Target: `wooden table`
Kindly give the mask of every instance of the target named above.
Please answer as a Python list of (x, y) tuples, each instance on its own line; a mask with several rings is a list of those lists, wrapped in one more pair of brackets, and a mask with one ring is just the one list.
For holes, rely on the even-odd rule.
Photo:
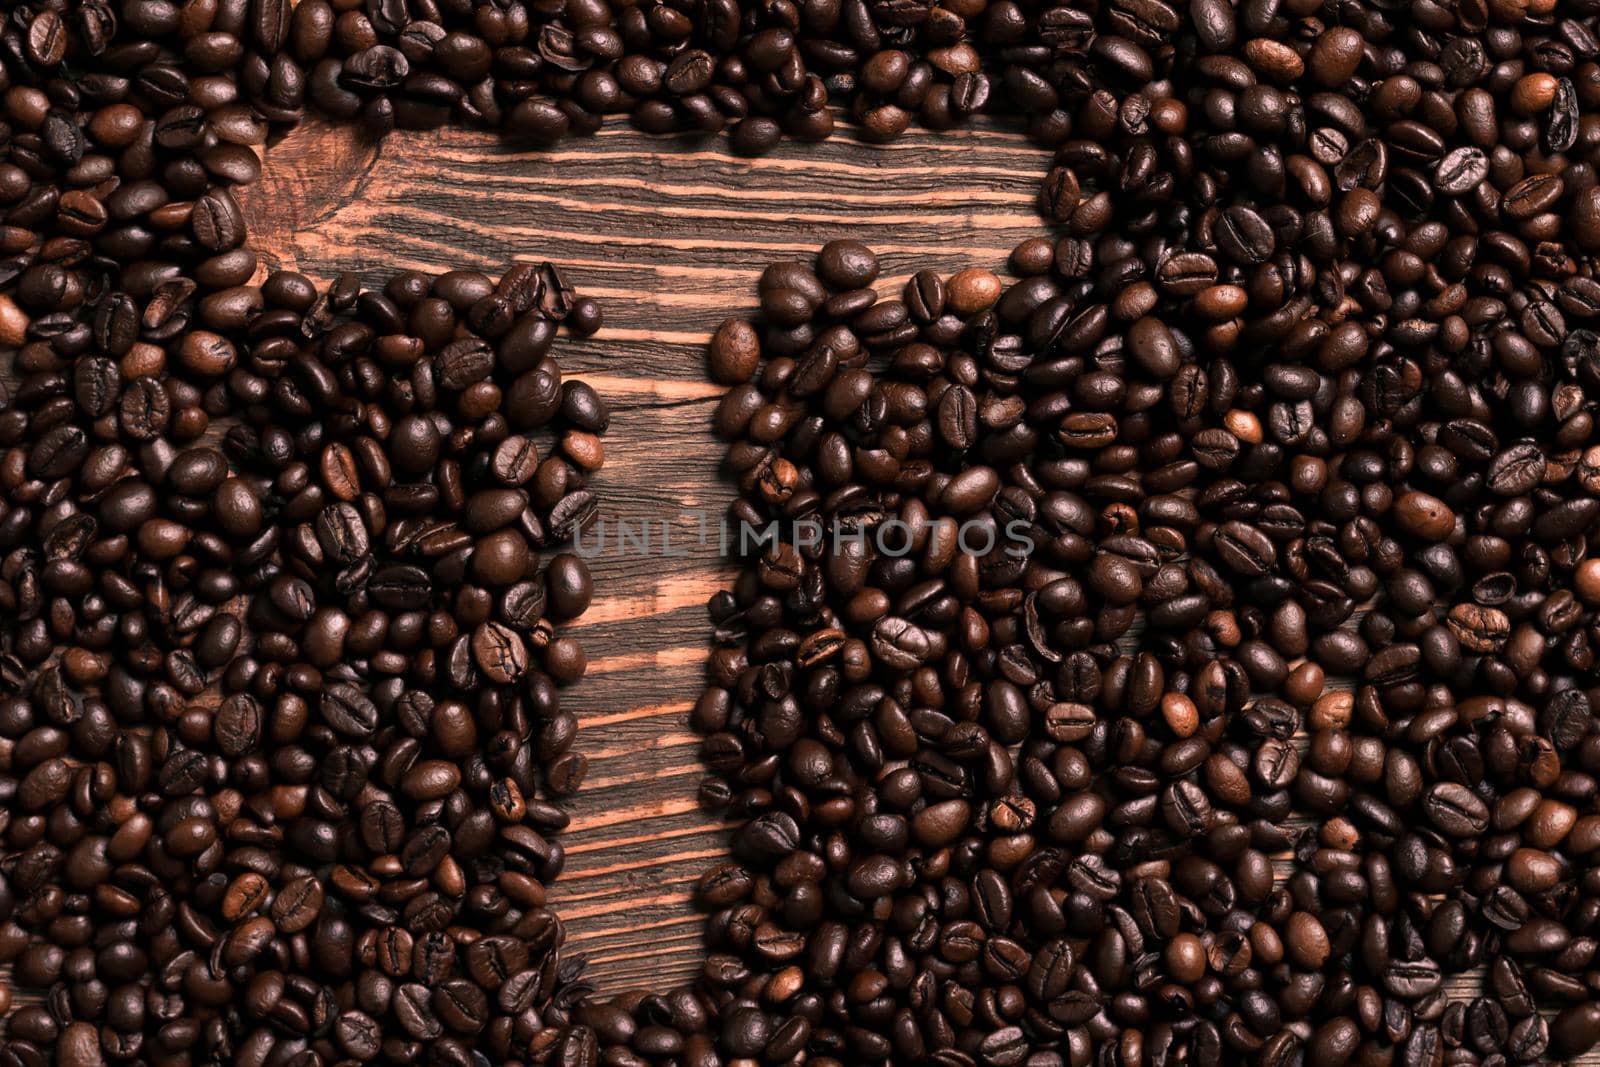
[[(591, 760), (587, 784), (571, 804), (572, 826), (561, 838), (570, 859), (553, 899), (569, 930), (569, 951), (587, 953), (590, 977), (602, 991), (661, 985), (690, 975), (701, 961), (701, 921), (688, 899), (698, 873), (726, 852), (725, 830), (694, 799), (703, 772), (685, 713), (699, 692), (709, 632), (704, 602), (731, 578), (714, 538), (698, 541), (699, 515), (714, 526), (733, 494), (719, 472), (721, 446), (708, 429), (719, 390), (704, 375), (704, 343), (721, 319), (753, 309), (757, 274), (771, 260), (808, 257), (827, 239), (846, 235), (869, 243), (884, 260), (880, 289), (895, 291), (916, 268), (1001, 267), (1015, 243), (1046, 232), (1032, 204), (1050, 154), (994, 124), (941, 134), (912, 133), (891, 146), (865, 146), (847, 130), (820, 145), (787, 144), (759, 161), (733, 158), (722, 139), (648, 137), (614, 123), (593, 139), (569, 141), (554, 151), (530, 152), (475, 132), (397, 133), (376, 146), (348, 130), (310, 121), (268, 150), (267, 176), (241, 196), (257, 246), (271, 265), (292, 267), (323, 279), (348, 268), (375, 285), (397, 269), (502, 268), (512, 260), (555, 261), (582, 292), (602, 300), (607, 325), (589, 341), (562, 341), (557, 352), (565, 371), (591, 382), (612, 404), (606, 466), (597, 480), (606, 523), (650, 528), (650, 552), (607, 553), (593, 562), (598, 599), (576, 628), (590, 656), (589, 676), (565, 697), (582, 722), (577, 747)], [(662, 522), (671, 530), (670, 558), (662, 553)]]

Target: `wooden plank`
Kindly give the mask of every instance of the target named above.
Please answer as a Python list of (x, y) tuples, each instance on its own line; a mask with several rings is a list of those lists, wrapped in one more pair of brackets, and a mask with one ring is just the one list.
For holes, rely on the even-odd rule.
[[(889, 146), (862, 145), (846, 132), (820, 145), (787, 144), (758, 161), (731, 157), (720, 139), (646, 136), (619, 125), (548, 152), (529, 152), (489, 135), (464, 131), (397, 133), (375, 146), (348, 129), (310, 121), (269, 149), (265, 179), (240, 195), (264, 261), (325, 278), (348, 269), (377, 284), (397, 268), (497, 270), (512, 260), (553, 260), (604, 307), (607, 325), (594, 339), (563, 341), (557, 353), (566, 371), (591, 382), (612, 402), (606, 466), (597, 480), (607, 524), (652, 525), (652, 553), (607, 554), (593, 561), (598, 600), (577, 628), (591, 660), (590, 676), (566, 696), (582, 723), (577, 746), (591, 761), (587, 785), (570, 804), (573, 826), (561, 837), (569, 862), (552, 895), (574, 951), (588, 955), (590, 979), (603, 991), (660, 986), (692, 975), (702, 958), (700, 921), (688, 897), (698, 873), (726, 852), (725, 828), (694, 801), (702, 770), (685, 714), (700, 688), (709, 629), (703, 604), (732, 577), (713, 538), (697, 539), (698, 517), (715, 524), (733, 495), (718, 472), (722, 448), (707, 426), (720, 390), (705, 383), (703, 344), (722, 318), (752, 309), (758, 272), (773, 259), (807, 257), (829, 238), (848, 235), (874, 246), (884, 262), (880, 290), (895, 291), (918, 268), (1001, 267), (1014, 244), (1043, 232), (1032, 203), (1050, 154), (995, 124), (941, 134), (914, 133)], [(662, 558), (660, 521), (671, 527), (673, 558)]]

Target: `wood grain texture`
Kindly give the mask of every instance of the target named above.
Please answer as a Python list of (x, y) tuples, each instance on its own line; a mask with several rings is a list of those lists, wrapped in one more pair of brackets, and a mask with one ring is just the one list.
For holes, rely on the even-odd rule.
[(717, 523), (733, 494), (718, 472), (722, 446), (709, 432), (710, 413), (721, 391), (704, 379), (704, 343), (721, 319), (753, 309), (757, 275), (773, 259), (807, 257), (831, 237), (848, 236), (870, 243), (884, 261), (880, 290), (895, 291), (916, 268), (1001, 267), (1014, 244), (1044, 232), (1032, 202), (1049, 154), (996, 125), (940, 134), (913, 133), (890, 147), (862, 145), (847, 131), (820, 145), (787, 144), (759, 161), (731, 157), (722, 139), (648, 137), (618, 125), (551, 151), (525, 151), (485, 133), (398, 133), (375, 145), (349, 130), (310, 121), (269, 149), (265, 179), (240, 195), (263, 260), (324, 278), (351, 269), (374, 285), (399, 268), (497, 270), (513, 260), (555, 261), (582, 292), (602, 300), (607, 324), (594, 339), (563, 341), (557, 351), (564, 370), (593, 384), (612, 404), (606, 464), (597, 481), (605, 524), (650, 529), (650, 551), (607, 552), (593, 561), (598, 599), (576, 628), (590, 657), (589, 676), (565, 696), (582, 723), (576, 748), (591, 759), (587, 784), (570, 805), (573, 825), (562, 837), (569, 863), (552, 896), (568, 927), (570, 950), (588, 955), (590, 977), (602, 991), (661, 985), (693, 974), (701, 959), (701, 920), (687, 897), (700, 871), (726, 852), (725, 827), (698, 807), (694, 795), (703, 773), (685, 716), (700, 687), (709, 631), (704, 602), (731, 579), (713, 532), (702, 540), (700, 522)]

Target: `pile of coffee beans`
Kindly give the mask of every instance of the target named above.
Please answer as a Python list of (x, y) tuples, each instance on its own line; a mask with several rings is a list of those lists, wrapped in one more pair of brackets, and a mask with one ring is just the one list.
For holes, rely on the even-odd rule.
[[(519, 265), (496, 282), (478, 273), (400, 274), (377, 292), (344, 277), (325, 291), (288, 271), (224, 294), (223, 309), (252, 308), (248, 328), (221, 335), (197, 328), (166, 338), (148, 324), (171, 312), (169, 296), (108, 292), (94, 325), (65, 353), (57, 339), (26, 344), (6, 425), (3, 601), (8, 615), (0, 721), (4, 800), (0, 956), (14, 964), (13, 981), (46, 997), (11, 1013), (1, 1054), (11, 1063), (165, 1062), (261, 1064), (375, 1059), (466, 1064), (469, 1041), (509, 1050), (516, 1020), (562, 993), (561, 926), (544, 899), (565, 858), (548, 837), (568, 820), (552, 800), (576, 789), (586, 768), (558, 690), (584, 675), (583, 650), (553, 627), (587, 609), (593, 585), (581, 559), (556, 550), (597, 506), (586, 481), (602, 464), (607, 408), (587, 384), (564, 380), (548, 350), (578, 300), (553, 268)], [(205, 433), (212, 415), (233, 420), (220, 435)]]
[[(608, 116), (625, 115), (641, 131), (717, 133), (727, 129), (736, 152), (769, 152), (786, 135), (807, 141), (830, 137), (842, 107), (868, 140), (892, 141), (916, 121), (944, 130), (986, 110), (1027, 113), (1041, 132), (1058, 132), (1071, 120), (1059, 108), (1063, 91), (1092, 88), (1092, 62), (1147, 75), (1178, 15), (1161, 0), (1123, 0), (1107, 11), (1109, 47), (1092, 50), (1097, 22), (1087, 10), (1002, 0), (956, 0), (941, 7), (919, 0), (790, 0), (742, 7), (736, 0), (615, 6), (603, 0), (558, 3), (497, 0), (29, 0), (11, 7), (4, 34), (11, 85), (37, 85), (53, 96), (42, 106), (80, 113), (112, 108), (100, 123), (122, 151), (155, 141), (160, 148), (193, 147), (217, 126), (225, 142), (251, 141), (265, 124), (294, 122), (309, 108), (378, 133), (453, 125), (495, 129), (543, 145), (596, 132)], [(39, 131), (40, 115), (19, 118), (19, 130)]]
[[(917, 118), (932, 128), (947, 128), (1003, 102), (1047, 113), (1055, 108), (1057, 65), (1087, 58), (1094, 20), (1071, 7), (963, 0), (939, 6), (919, 0), (814, 0), (744, 5), (734, 1), (612, 5), (604, 0), (529, 3), (477, 0), (221, 0), (184, 4), (169, 0), (92, 1), (77, 9), (86, 40), (110, 42), (118, 25), (141, 40), (181, 42), (184, 66), (211, 79), (225, 74), (269, 121), (294, 118), (308, 105), (340, 119), (358, 120), (374, 132), (450, 124), (495, 128), (542, 144), (596, 131), (607, 116), (625, 114), (645, 132), (729, 132), (734, 149), (753, 154), (771, 150), (785, 134), (807, 140), (827, 138), (835, 128), (832, 105), (847, 107), (866, 138), (893, 140)], [(1138, 0), (1110, 16), (1147, 45), (1176, 16), (1157, 0), (1154, 25)], [(56, 59), (72, 20), (55, 18), (34, 32), (20, 18), (32, 61)], [(1117, 63), (1151, 63), (1133, 40), (1114, 50)]]
[(1016, 1064), (1496, 1064), (1565, 1061), (1600, 1043), (1600, 557), (1600, 335), (1600, 8), (1585, 2), (1381, 5), (1142, 0), (1072, 16), (1073, 34), (1032, 30), (1052, 54), (1033, 132), (1059, 145), (1038, 206), (1060, 229), (1014, 250), (1010, 287), (988, 270), (916, 271), (896, 298), (876, 292), (877, 257), (849, 239), (761, 276), (759, 322), (726, 321), (709, 348), (710, 375), (733, 386), (715, 416), (742, 492), (732, 516), (754, 545), (737, 586), (711, 604), (719, 638), (693, 722), (706, 734), (707, 802), (744, 819), (729, 860), (702, 879), (720, 1055), (768, 1062)]
[[(734, 385), (717, 410), (743, 530), (782, 533), (754, 549), (735, 589), (711, 603), (719, 639), (694, 716), (713, 772), (704, 797), (746, 818), (728, 860), (703, 876), (712, 980), (727, 987), (719, 1040), (723, 1056), (818, 1062), (1075, 1063), (1526, 1063), (1568, 1058), (1600, 1042), (1600, 731), (1597, 726), (1600, 577), (1600, 446), (1591, 443), (1600, 369), (1589, 261), (1552, 221), (1536, 256), (1487, 176), (1446, 215), (1512, 227), (1464, 234), (1352, 190), (1322, 246), (1305, 237), (1272, 252), (1296, 209), (1241, 195), (1200, 229), (1136, 243), (1117, 233), (1022, 244), (1012, 286), (985, 270), (915, 273), (895, 299), (877, 294), (878, 258), (854, 240), (829, 243), (813, 263), (777, 262), (761, 276), (762, 322), (726, 321), (709, 347), (709, 373)], [(1599, 194), (1585, 169), (1575, 202)]]
[(321, 286), (295, 271), (262, 272), (233, 189), (258, 179), (268, 131), (297, 118), (304, 77), (275, 28), (292, 17), (284, 2), (46, 2), (6, 5), (0, 32), (0, 343), (10, 355), (0, 423), (0, 960), (12, 964), (0, 1058), (5, 1064), (467, 1062), (551, 1048), (564, 1031), (540, 1020), (586, 992), (544, 894), (565, 860), (551, 837), (569, 818), (555, 801), (579, 788), (587, 766), (559, 692), (586, 672), (584, 651), (555, 627), (585, 611), (594, 592), (587, 568), (561, 545), (594, 514), (608, 409), (589, 385), (564, 379), (551, 354), (559, 328), (594, 333), (601, 313), (550, 264), (516, 264), (497, 279), (472, 271), (398, 274), (371, 291), (350, 275)]

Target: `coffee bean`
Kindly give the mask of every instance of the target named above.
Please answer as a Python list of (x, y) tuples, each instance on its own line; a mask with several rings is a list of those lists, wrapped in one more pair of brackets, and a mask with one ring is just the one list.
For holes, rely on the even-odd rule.
[(427, 987), (412, 982), (395, 987), (393, 1005), (395, 1019), (401, 1029), (412, 1038), (427, 1040), (438, 1038), (443, 1032), (443, 1028), (431, 1005), (432, 997)]
[(29, 61), (40, 67), (52, 67), (60, 63), (65, 58), (68, 39), (67, 27), (59, 14), (52, 10), (45, 10), (38, 13), (27, 26), (26, 50)]
[(305, 929), (315, 922), (323, 905), (324, 896), (322, 886), (312, 877), (303, 877), (290, 882), (279, 891), (273, 901), (271, 914), (279, 929), (287, 933), (294, 933)]
[(1427, 818), (1442, 831), (1453, 836), (1465, 836), (1481, 832), (1488, 824), (1488, 812), (1482, 801), (1464, 787), (1452, 782), (1443, 782), (1430, 789), (1426, 795), (1424, 801)]
[(501, 685), (509, 684), (521, 676), (527, 668), (528, 661), (526, 645), (517, 633), (501, 623), (491, 621), (480, 625), (472, 636), (472, 656), (478, 666), (491, 681)]
[(730, 319), (724, 322), (713, 336), (709, 352), (709, 370), (714, 381), (731, 384), (747, 381), (754, 375), (760, 359), (759, 343), (753, 327), (743, 320)]
[(235, 759), (251, 751), (259, 744), (262, 732), (262, 716), (259, 704), (250, 694), (240, 693), (228, 697), (219, 708), (213, 725), (217, 746), (225, 755)]
[(376, 729), (379, 723), (379, 713), (371, 699), (357, 687), (347, 684), (338, 684), (327, 687), (319, 699), (319, 711), (324, 722), (338, 733), (357, 738), (369, 737)]

